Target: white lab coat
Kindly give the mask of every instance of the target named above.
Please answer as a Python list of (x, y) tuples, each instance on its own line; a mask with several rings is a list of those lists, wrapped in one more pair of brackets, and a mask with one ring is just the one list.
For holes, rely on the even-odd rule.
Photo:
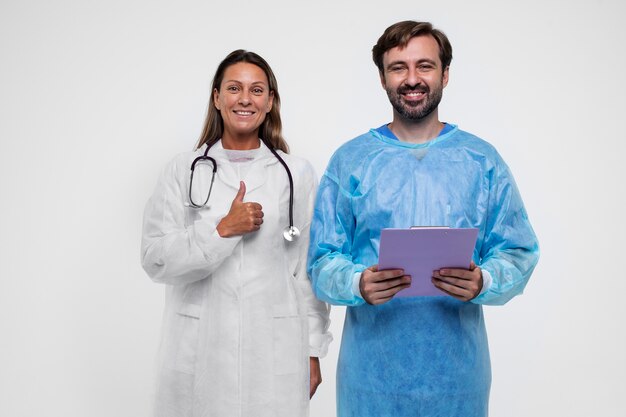
[[(296, 242), (285, 242), (281, 231), (289, 224), (289, 183), (285, 170), (264, 144), (244, 178), (240, 178), (237, 165), (228, 161), (220, 141), (210, 149), (209, 155), (216, 159), (218, 167), (208, 209), (186, 208), (191, 164), (194, 158), (204, 153), (205, 145), (196, 151), (180, 154), (167, 166), (145, 210), (141, 255), (143, 267), (153, 280), (167, 285), (154, 414), (159, 417), (308, 416), (309, 390), (309, 356), (323, 357), (332, 338), (328, 330), (329, 307), (314, 297), (306, 272), (306, 257), (309, 239), (309, 228), (317, 181), (314, 171), (307, 161), (279, 152), (291, 170), (294, 182), (294, 223), (302, 232)], [(242, 179), (248, 188), (243, 201), (259, 202), (263, 207), (264, 221), (259, 231), (237, 237), (221, 238), (216, 230), (217, 224), (228, 212)], [(211, 176), (197, 174), (194, 178), (194, 203), (204, 200)]]

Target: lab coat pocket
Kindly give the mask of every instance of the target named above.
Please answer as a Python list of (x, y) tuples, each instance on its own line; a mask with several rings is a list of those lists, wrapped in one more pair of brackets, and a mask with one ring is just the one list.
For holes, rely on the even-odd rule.
[(300, 318), (298, 315), (296, 307), (291, 305), (275, 305), (273, 311), (273, 338), (274, 356), (274, 375), (284, 375), (299, 372), (303, 364), (302, 327)]
[(193, 374), (195, 370), (195, 366), (198, 341), (201, 305), (192, 304), (183, 304), (178, 310), (176, 314), (176, 320), (179, 330), (174, 367), (178, 370), (186, 373)]

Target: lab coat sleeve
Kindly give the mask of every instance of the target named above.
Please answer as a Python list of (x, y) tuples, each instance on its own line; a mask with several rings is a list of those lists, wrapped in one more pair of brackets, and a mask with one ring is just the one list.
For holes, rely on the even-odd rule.
[(497, 162), (491, 171), (489, 181), (490, 185), (487, 218), (485, 231), (479, 253), (480, 259), (479, 263), (480, 267), (491, 275), (492, 281), (488, 289), (471, 301), (478, 304), (499, 305), (504, 304), (517, 295), (522, 293), (539, 258), (539, 249), (537, 239), (530, 223), (520, 195), (513, 178), (506, 164), (498, 157)]
[(153, 194), (145, 207), (141, 251), (142, 267), (155, 282), (177, 285), (186, 284), (206, 278), (218, 268), (225, 258), (230, 255), (241, 238), (240, 236), (225, 238), (220, 237), (214, 224), (199, 220), (190, 225), (185, 225), (184, 182), (177, 173), (182, 172), (177, 166), (179, 158), (171, 162), (163, 172)]
[(297, 270), (296, 282), (304, 299), (308, 314), (309, 346), (309, 356), (314, 357), (322, 357), (326, 356), (330, 342), (332, 341), (332, 336), (329, 330), (330, 321), (329, 317), (330, 309), (329, 305), (315, 297), (306, 270), (307, 251), (309, 246), (311, 217), (313, 209), (314, 200), (317, 183), (312, 167), (311, 168), (307, 187), (306, 198), (306, 224), (301, 232), (301, 236), (299, 240), (299, 260)]
[(351, 208), (351, 194), (340, 186), (338, 177), (333, 171), (332, 166), (338, 166), (331, 161), (331, 165), (322, 178), (317, 195), (311, 230), (311, 242), (309, 250), (308, 267), (308, 272), (311, 279), (314, 292), (318, 298), (331, 304), (351, 306), (363, 305), (366, 301), (354, 291), (353, 283), (355, 279), (367, 266), (353, 262), (351, 254), (355, 223)]

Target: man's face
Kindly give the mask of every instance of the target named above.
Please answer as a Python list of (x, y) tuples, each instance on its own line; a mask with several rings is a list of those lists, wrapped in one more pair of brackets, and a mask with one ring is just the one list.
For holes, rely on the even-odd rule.
[(430, 35), (413, 37), (403, 49), (396, 47), (389, 50), (383, 55), (383, 72), (381, 76), (381, 82), (396, 113), (408, 120), (417, 121), (424, 119), (436, 109), (441, 101), (443, 88), (448, 84), (448, 68), (442, 71), (442, 66), (439, 56), (439, 47), (435, 39)]

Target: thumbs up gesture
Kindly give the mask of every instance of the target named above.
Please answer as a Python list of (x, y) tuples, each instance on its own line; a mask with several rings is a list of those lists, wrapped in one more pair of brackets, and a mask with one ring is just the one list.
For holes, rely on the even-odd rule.
[(244, 182), (240, 180), (240, 187), (234, 199), (233, 199), (229, 213), (222, 219), (217, 226), (217, 231), (221, 237), (229, 237), (238, 235), (242, 235), (259, 230), (260, 226), (263, 222), (263, 215), (262, 206), (255, 202), (244, 202), (246, 187)]

